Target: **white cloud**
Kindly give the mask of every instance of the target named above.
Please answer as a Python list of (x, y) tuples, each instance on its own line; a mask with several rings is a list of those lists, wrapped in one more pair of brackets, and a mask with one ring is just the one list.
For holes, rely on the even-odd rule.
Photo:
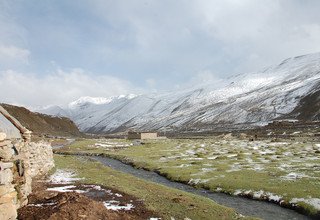
[(142, 92), (138, 88), (134, 88), (134, 86), (128, 82), (114, 77), (103, 75), (105, 76), (92, 76), (80, 69), (72, 69), (69, 71), (59, 69), (55, 72), (45, 76), (41, 76), (34, 74), (26, 74), (17, 72), (10, 70), (0, 72), (0, 102), (9, 103), (33, 107), (49, 105), (64, 105), (82, 96), (90, 96), (97, 97), (99, 96), (106, 97), (137, 92)]
[(156, 84), (156, 83), (155, 79), (151, 78), (147, 79), (146, 78), (146, 83), (148, 87), (154, 88)]
[[(109, 1), (102, 0), (82, 1), (42, 1), (36, 5), (29, 1), (20, 1), (0, 0), (0, 71), (3, 71), (1, 81), (6, 69), (13, 69), (15, 77), (30, 78), (35, 82), (46, 85), (45, 80), (50, 80), (66, 86), (69, 79), (74, 85), (71, 89), (62, 93), (70, 97), (76, 94), (105, 96), (119, 91), (108, 82), (120, 77), (129, 81), (118, 80), (115, 84), (121, 85), (121, 91), (131, 91), (134, 84), (143, 86), (147, 89), (160, 91), (169, 89), (176, 85), (183, 87), (183, 83), (200, 83), (244, 72), (259, 70), (289, 57), (320, 51), (320, 1), (282, 0), (259, 1), (255, 0), (160, 0), (143, 0), (129, 1), (125, 0)], [(107, 79), (82, 72), (74, 77), (76, 70), (69, 71), (59, 79), (59, 71), (46, 75), (53, 69), (59, 69), (58, 66), (67, 67), (79, 66), (93, 73), (112, 73), (114, 77), (106, 76)], [(73, 81), (78, 77), (92, 85), (88, 86), (80, 81)], [(110, 86), (115, 92), (102, 87), (100, 82)], [(53, 102), (57, 102), (57, 94), (51, 94)], [(39, 104), (45, 104), (49, 102), (45, 99), (39, 99)], [(24, 103), (22, 95), (14, 99)], [(38, 86), (40, 93), (46, 90), (42, 86)], [(33, 70), (35, 74), (21, 74)], [(95, 84), (99, 92), (92, 90)], [(67, 102), (64, 97), (62, 103)]]
[(26, 49), (21, 48), (11, 45), (10, 46), (4, 45), (0, 45), (0, 66), (3, 65), (7, 65), (13, 63), (19, 63), (28, 64), (29, 54), (30, 56), (30, 51)]

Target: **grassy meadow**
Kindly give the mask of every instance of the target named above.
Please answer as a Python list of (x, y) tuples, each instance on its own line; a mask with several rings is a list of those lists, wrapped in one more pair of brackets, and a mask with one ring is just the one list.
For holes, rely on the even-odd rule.
[(196, 187), (201, 187), (217, 192), (222, 192), (234, 195), (244, 196), (256, 199), (266, 200), (286, 206), (297, 206), (312, 216), (320, 210), (320, 144), (313, 142), (288, 140), (275, 142), (270, 140), (251, 141), (236, 139), (225, 140), (217, 137), (208, 139), (170, 139), (146, 141), (143, 145), (134, 146), (129, 140), (111, 139), (81, 140), (59, 150), (60, 152), (75, 153), (104, 154), (132, 164), (136, 167), (155, 171), (172, 180), (187, 183)]

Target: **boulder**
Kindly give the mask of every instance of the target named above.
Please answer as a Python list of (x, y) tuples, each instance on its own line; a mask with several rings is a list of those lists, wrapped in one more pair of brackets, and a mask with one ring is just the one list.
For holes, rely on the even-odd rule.
[(5, 204), (0, 204), (0, 210), (4, 210), (6, 211), (1, 211), (0, 214), (0, 219), (9, 220), (15, 220), (17, 217), (17, 210), (16, 212), (17, 207), (12, 203), (7, 203)]
[(14, 150), (13, 150), (12, 146), (8, 145), (10, 146), (6, 145), (8, 146), (1, 146), (0, 149), (0, 157), (2, 161), (10, 161), (12, 158), (14, 154)]
[(0, 141), (2, 141), (6, 139), (6, 133), (0, 132)]
[(11, 170), (9, 169), (4, 169), (6, 170), (1, 170), (0, 173), (0, 185), (4, 185), (9, 184), (13, 181), (13, 175)]
[(15, 190), (13, 185), (0, 185), (0, 196), (4, 195), (11, 192), (15, 191)]

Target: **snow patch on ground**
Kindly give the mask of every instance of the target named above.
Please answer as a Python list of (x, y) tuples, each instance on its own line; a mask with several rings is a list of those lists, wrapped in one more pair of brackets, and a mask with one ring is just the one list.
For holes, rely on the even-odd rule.
[(82, 179), (83, 178), (75, 178), (76, 174), (73, 170), (70, 170), (58, 169), (56, 172), (49, 177), (49, 182), (57, 184), (69, 184)]
[(284, 180), (295, 180), (300, 179), (304, 177), (308, 177), (308, 176), (304, 174), (291, 172), (291, 173), (288, 174), (284, 176), (279, 177)]
[(176, 167), (182, 168), (191, 166), (191, 164), (182, 164)]
[(291, 204), (295, 204), (299, 202), (303, 202), (310, 205), (314, 207), (315, 209), (320, 210), (320, 198), (293, 198), (290, 202)]
[(42, 203), (38, 204), (28, 204), (27, 206), (39, 207), (48, 206), (52, 206), (58, 204), (56, 203)]
[(113, 210), (116, 211), (120, 210), (124, 210), (128, 211), (134, 208), (133, 204), (127, 203), (129, 204), (123, 205), (119, 203), (121, 202), (114, 200), (109, 200), (111, 201), (107, 201), (103, 202), (104, 206), (109, 210)]
[(256, 191), (248, 190), (238, 189), (234, 191), (233, 195), (238, 196), (253, 195), (251, 196), (255, 199), (262, 199), (267, 198), (268, 201), (279, 203), (281, 202), (283, 197), (279, 195), (274, 194), (269, 192), (265, 192), (262, 190)]
[(73, 185), (68, 185), (66, 186), (55, 187), (47, 188), (47, 191), (51, 191), (64, 192), (69, 192), (84, 193), (88, 192), (88, 190), (83, 190), (73, 189), (77, 187)]

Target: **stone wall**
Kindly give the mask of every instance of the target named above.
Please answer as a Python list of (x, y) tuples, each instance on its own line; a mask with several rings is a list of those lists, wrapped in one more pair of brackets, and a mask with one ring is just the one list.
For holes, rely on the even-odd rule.
[(54, 166), (53, 157), (51, 146), (49, 143), (43, 142), (34, 143), (30, 141), (31, 132), (25, 131), (22, 135), (23, 138), (17, 139), (10, 139), (6, 138), (6, 134), (0, 132), (0, 211), (0, 220), (12, 219), (16, 219), (17, 215), (17, 209), (27, 204), (28, 200), (27, 198), (31, 191), (31, 185), (33, 177), (47, 173)]

